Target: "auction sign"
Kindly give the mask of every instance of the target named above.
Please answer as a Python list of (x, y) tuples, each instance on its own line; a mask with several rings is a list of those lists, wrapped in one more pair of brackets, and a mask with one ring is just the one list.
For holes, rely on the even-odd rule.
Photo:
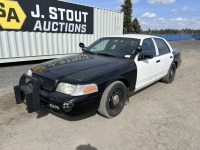
[(92, 7), (84, 6), (70, 3), (62, 1), (52, 0), (0, 0), (0, 32), (5, 30), (10, 31), (18, 31), (41, 32), (64, 33), (90, 34), (93, 34), (93, 30), (94, 26), (93, 19), (94, 16)]

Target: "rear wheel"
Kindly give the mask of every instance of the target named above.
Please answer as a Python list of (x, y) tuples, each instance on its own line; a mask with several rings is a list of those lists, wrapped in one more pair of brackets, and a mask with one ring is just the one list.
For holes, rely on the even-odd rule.
[(98, 111), (100, 114), (108, 118), (111, 118), (117, 116), (122, 110), (125, 104), (125, 102), (127, 98), (127, 92), (126, 87), (123, 82), (117, 81), (115, 82), (114, 82), (107, 87), (103, 94)]
[(173, 82), (175, 77), (176, 71), (176, 65), (177, 64), (173, 63), (170, 68), (167, 75), (162, 79), (162, 83), (163, 82), (168, 84)]

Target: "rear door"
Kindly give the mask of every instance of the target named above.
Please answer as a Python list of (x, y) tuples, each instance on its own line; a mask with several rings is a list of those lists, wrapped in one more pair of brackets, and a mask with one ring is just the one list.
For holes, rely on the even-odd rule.
[(158, 78), (162, 78), (163, 77), (167, 74), (169, 69), (171, 65), (173, 60), (173, 56), (172, 51), (166, 42), (167, 41), (165, 41), (162, 39), (158, 38), (154, 38), (155, 44), (156, 42), (156, 47), (158, 50), (159, 55), (158, 58), (160, 62), (159, 63), (158, 70), (159, 68)]
[[(154, 82), (156, 78), (156, 74), (157, 74), (159, 70), (158, 69), (156, 66), (157, 66), (157, 58), (158, 52), (156, 50), (155, 45), (152, 39), (150, 38), (146, 38), (148, 39), (144, 39), (141, 44), (142, 46), (142, 51), (140, 55), (138, 54), (135, 59), (135, 62), (137, 66), (137, 78), (136, 85), (135, 89), (136, 91), (141, 89)], [(139, 56), (145, 53), (154, 55), (152, 59), (139, 60)]]

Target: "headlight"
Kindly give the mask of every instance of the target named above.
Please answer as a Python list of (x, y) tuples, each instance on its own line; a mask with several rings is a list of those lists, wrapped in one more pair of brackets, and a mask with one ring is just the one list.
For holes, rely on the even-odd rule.
[(32, 76), (32, 70), (30, 68), (27, 73), (27, 75)]
[(66, 83), (62, 83), (58, 84), (56, 91), (62, 93), (73, 96), (78, 96), (85, 95), (93, 93), (98, 92), (98, 88), (96, 84), (80, 85), (74, 85)]

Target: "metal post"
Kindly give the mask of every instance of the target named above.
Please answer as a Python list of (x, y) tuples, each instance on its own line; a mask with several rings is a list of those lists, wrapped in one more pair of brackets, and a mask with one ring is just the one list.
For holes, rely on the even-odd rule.
[(20, 88), (17, 84), (15, 87), (14, 85), (14, 90), (16, 101), (17, 104), (21, 104), (22, 103), (22, 99), (21, 95)]
[(26, 96), (26, 100), (28, 113), (30, 113), (34, 112), (34, 105), (33, 104), (32, 93), (26, 93), (25, 96)]
[(41, 108), (40, 97), (39, 93), (40, 95), (40, 87), (41, 81), (39, 80), (37, 80), (34, 85), (33, 90), (32, 98), (34, 107), (34, 111), (36, 111), (36, 112), (40, 110)]

